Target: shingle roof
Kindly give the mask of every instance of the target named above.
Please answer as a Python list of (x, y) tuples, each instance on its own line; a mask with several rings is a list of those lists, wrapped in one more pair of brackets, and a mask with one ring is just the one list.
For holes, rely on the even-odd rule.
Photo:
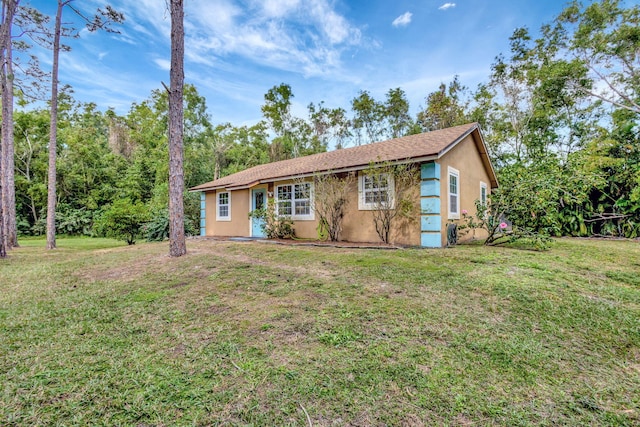
[(191, 188), (190, 191), (196, 191), (220, 189), (246, 188), (264, 182), (301, 176), (330, 171), (336, 172), (349, 169), (366, 168), (370, 163), (384, 162), (388, 161), (395, 162), (431, 157), (435, 159), (440, 157), (464, 138), (475, 131), (477, 132), (476, 144), (492, 179), (492, 187), (498, 186), (492, 169), (477, 123), (472, 123), (430, 132), (397, 138), (381, 142), (306, 156), (256, 166), (234, 174)]

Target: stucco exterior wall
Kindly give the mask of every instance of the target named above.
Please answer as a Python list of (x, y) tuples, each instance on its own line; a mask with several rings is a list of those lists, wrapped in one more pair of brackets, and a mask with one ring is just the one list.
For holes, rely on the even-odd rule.
[[(250, 236), (250, 229), (251, 225), (248, 215), (250, 204), (250, 190), (237, 190), (231, 192), (231, 221), (216, 221), (216, 192), (205, 192), (205, 205), (206, 221), (205, 232), (207, 236)], [(341, 234), (341, 240), (356, 242), (377, 242), (381, 241), (375, 229), (372, 210), (358, 210), (358, 181), (356, 178), (351, 185), (349, 192), (349, 198), (343, 222), (343, 230)], [(392, 228), (390, 239), (391, 243), (403, 245), (420, 245), (419, 215), (420, 217), (419, 186), (410, 191), (410, 196), (414, 201), (415, 211), (410, 220), (402, 218), (396, 219)], [(294, 220), (294, 229), (297, 237), (302, 238), (314, 239), (318, 237), (319, 218), (315, 214), (312, 220)], [(268, 194), (273, 196), (278, 185), (291, 184), (293, 180), (286, 180), (257, 186), (253, 188), (268, 188)]]
[[(441, 166), (441, 174), (440, 187), (441, 185), (443, 246), (447, 243), (446, 231), (449, 220), (449, 167), (456, 169), (459, 173), (459, 186), (460, 212), (466, 210), (469, 215), (476, 215), (475, 201), (480, 199), (480, 182), (484, 182), (487, 186), (487, 195), (490, 194), (491, 188), (489, 175), (483, 164), (472, 135), (469, 135), (441, 158), (439, 162)], [(458, 233), (458, 241), (464, 241), (474, 238), (485, 238), (486, 234), (481, 229), (465, 233)], [(453, 221), (459, 224), (462, 222), (462, 213), (459, 218)]]
[(250, 199), (249, 190), (237, 190), (230, 192), (231, 203), (230, 201), (231, 221), (218, 221), (216, 217), (216, 203), (217, 199), (215, 191), (205, 193), (206, 213), (206, 225), (205, 230), (206, 236), (250, 236), (250, 221), (248, 216)]
[[(358, 190), (358, 178), (360, 171), (351, 184), (348, 193), (348, 200), (342, 225), (342, 232), (339, 240), (354, 242), (377, 242), (381, 241), (375, 229), (373, 218), (373, 212), (369, 210), (360, 210), (358, 206), (358, 200), (360, 196)], [(419, 214), (419, 187), (417, 186), (410, 193), (409, 197), (414, 200), (415, 210), (410, 220), (399, 218), (394, 221), (391, 232), (390, 242), (394, 244), (407, 245), (420, 245)], [(294, 227), (297, 237), (314, 239), (318, 237), (318, 230), (319, 220), (316, 214), (314, 220), (294, 220)], [(274, 188), (279, 185), (292, 183), (291, 181), (274, 182)]]
[[(294, 225), (293, 227), (297, 238), (314, 239), (318, 237), (317, 229), (319, 222), (315, 214), (313, 214), (313, 219), (297, 220), (293, 221)], [(277, 187), (282, 185), (299, 183), (301, 181), (291, 180), (284, 180), (271, 183), (269, 185), (269, 191), (272, 196), (275, 197)]]
[[(373, 216), (373, 211), (369, 210), (359, 210), (358, 205), (358, 199), (360, 195), (358, 191), (358, 179), (355, 179), (349, 191), (349, 201), (343, 221), (343, 230), (341, 236), (341, 240), (356, 242), (382, 242), (376, 231)], [(417, 184), (414, 189), (410, 190), (408, 197), (414, 202), (414, 211), (409, 218), (405, 218), (397, 217), (392, 224), (390, 235), (390, 243), (401, 245), (420, 245), (420, 214), (419, 187)], [(359, 172), (358, 177), (363, 173)]]
[(216, 206), (216, 191), (209, 191), (204, 193), (205, 195), (205, 236), (215, 236), (215, 228)]

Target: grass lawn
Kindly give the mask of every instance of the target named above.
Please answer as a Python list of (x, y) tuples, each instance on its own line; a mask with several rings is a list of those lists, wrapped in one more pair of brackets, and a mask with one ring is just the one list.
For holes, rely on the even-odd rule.
[(640, 243), (628, 241), (557, 240), (546, 253), (466, 245), (444, 250), (389, 250), (283, 246), (257, 242), (188, 241), (188, 256), (171, 260), (166, 243), (124, 246), (114, 241), (95, 239), (60, 239), (56, 251), (46, 251), (43, 240), (25, 240), (0, 265), (0, 426), (81, 425), (199, 425), (296, 426), (547, 425), (640, 425)]

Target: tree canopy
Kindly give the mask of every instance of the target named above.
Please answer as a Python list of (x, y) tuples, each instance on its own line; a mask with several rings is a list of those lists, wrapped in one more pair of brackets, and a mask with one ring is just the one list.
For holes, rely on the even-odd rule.
[[(466, 87), (457, 75), (433, 91), (424, 90), (424, 105), (414, 115), (403, 88), (390, 88), (380, 100), (365, 88), (353, 96), (349, 110), (320, 101), (308, 103), (306, 117), (296, 117), (292, 108), (295, 89), (284, 82), (265, 91), (262, 108), (263, 119), (252, 125), (216, 124), (196, 87), (187, 83), (184, 90), (184, 184), (188, 188), (260, 164), (442, 128), (473, 121), (479, 122), (497, 171), (500, 189), (490, 197), (510, 208), (505, 212), (516, 225), (552, 235), (615, 235), (633, 237), (640, 235), (640, 6), (624, 7), (619, 0), (601, 0), (585, 7), (573, 1), (554, 21), (543, 25), (535, 33), (526, 28), (516, 28), (510, 39), (510, 50), (497, 55), (487, 80), (473, 90)], [(169, 201), (168, 190), (169, 173), (168, 152), (169, 97), (166, 90), (158, 88), (146, 100), (133, 104), (126, 115), (100, 110), (94, 104), (76, 102), (68, 91), (61, 91), (58, 101), (57, 132), (57, 231), (72, 234), (96, 234), (101, 228), (94, 227), (119, 200), (127, 200), (130, 206), (144, 206), (154, 224), (164, 224)], [(20, 106), (14, 113), (15, 175), (17, 229), (21, 235), (44, 234), (47, 198), (47, 159), (49, 118), (46, 110), (29, 105), (20, 85), (16, 89)], [(186, 230), (198, 230), (199, 210), (198, 195), (183, 193)]]

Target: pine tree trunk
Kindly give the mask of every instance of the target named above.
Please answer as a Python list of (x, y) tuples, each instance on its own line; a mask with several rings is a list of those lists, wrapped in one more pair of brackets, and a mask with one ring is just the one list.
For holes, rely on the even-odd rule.
[(2, 198), (5, 229), (5, 245), (7, 250), (18, 246), (16, 219), (15, 184), (14, 144), (13, 103), (13, 78), (11, 30), (18, 1), (14, 0), (6, 0), (6, 8), (3, 25), (2, 38), (3, 36), (2, 47), (4, 51), (2, 68), (2, 138), (5, 150), (2, 157), (3, 165), (3, 173)]
[(47, 249), (56, 249), (56, 244), (55, 216), (56, 210), (56, 167), (57, 145), (58, 81), (58, 62), (60, 47), (61, 21), (63, 7), (66, 3), (59, 0), (56, 16), (53, 50), (52, 83), (50, 113), (50, 129), (49, 152), (48, 187), (47, 222)]
[(169, 97), (169, 211), (170, 227), (169, 234), (170, 256), (177, 257), (186, 254), (186, 246), (184, 228), (184, 211), (183, 198), (184, 184), (183, 161), (183, 96), (184, 74), (184, 13), (183, 0), (171, 0), (170, 4), (171, 12), (171, 63)]
[[(6, 250), (4, 234), (4, 226), (3, 228), (4, 221), (4, 217), (3, 212), (2, 203), (0, 203), (0, 258), (6, 258)], [(2, 145), (4, 144), (0, 144), (0, 157), (3, 152)], [(0, 195), (2, 190), (2, 180), (0, 180)], [(0, 175), (2, 172), (2, 162), (0, 162)]]
[[(5, 101), (2, 104), (2, 128), (0, 132), (0, 257), (5, 257), (7, 244), (6, 235), (7, 222), (4, 212), (5, 199), (4, 195), (5, 175), (4, 171), (6, 166), (5, 158), (7, 151), (5, 147), (6, 143), (5, 133), (6, 129)], [(6, 1), (2, 1), (2, 21), (0, 27), (0, 80), (2, 100), (5, 100), (7, 75), (5, 65), (6, 55), (6, 47), (10, 38), (8, 28), (6, 24), (8, 14)]]
[[(4, 232), (5, 224), (3, 209), (3, 203), (0, 197), (0, 258), (6, 258), (6, 244)], [(0, 142), (0, 160), (4, 158), (4, 137)], [(0, 161), (0, 177), (3, 176), (3, 165), (4, 161)], [(3, 190), (2, 179), (0, 179), (0, 195), (3, 194)]]

